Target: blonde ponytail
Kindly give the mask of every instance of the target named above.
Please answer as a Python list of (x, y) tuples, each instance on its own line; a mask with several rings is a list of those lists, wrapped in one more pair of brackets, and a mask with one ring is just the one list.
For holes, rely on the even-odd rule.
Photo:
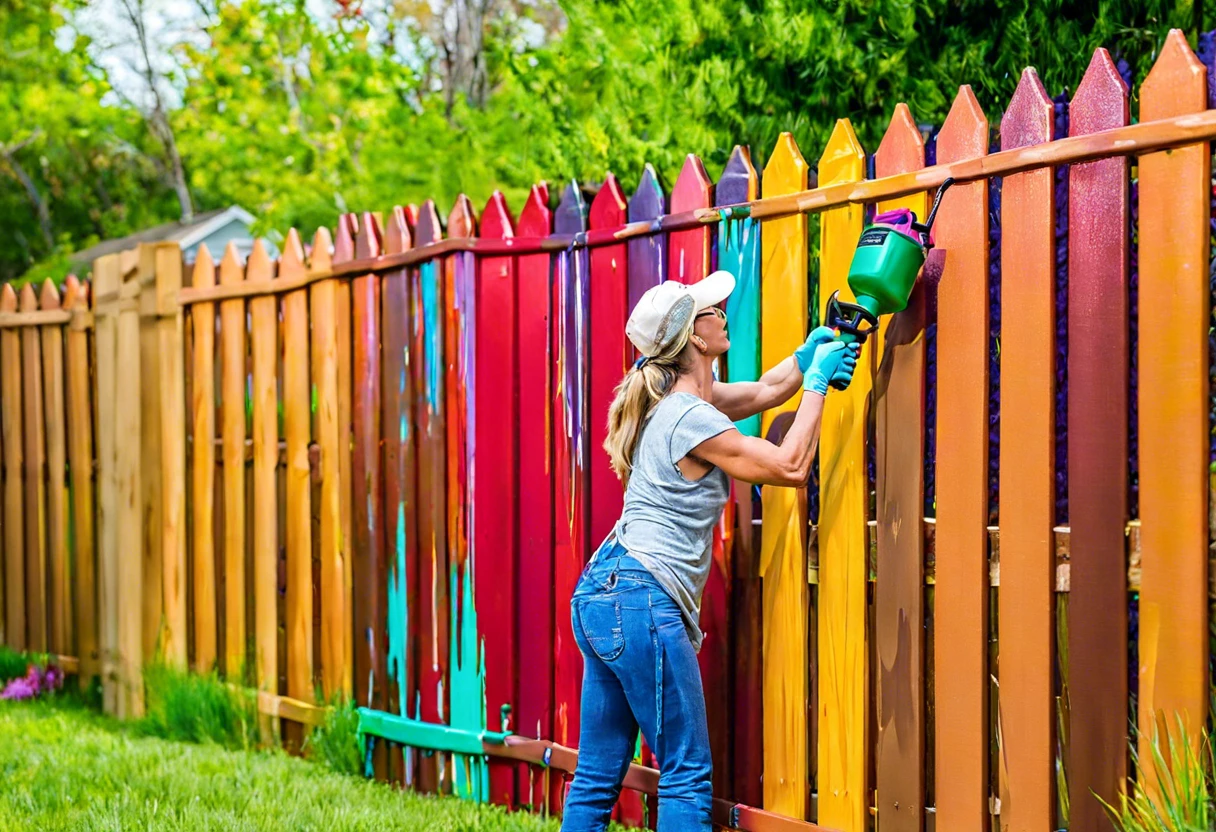
[(607, 435), (602, 447), (609, 453), (611, 468), (626, 487), (632, 471), (633, 456), (644, 425), (652, 409), (670, 390), (682, 372), (682, 356), (693, 328), (693, 320), (691, 316), (677, 338), (661, 353), (644, 361), (630, 369), (616, 388), (614, 398), (609, 408)]

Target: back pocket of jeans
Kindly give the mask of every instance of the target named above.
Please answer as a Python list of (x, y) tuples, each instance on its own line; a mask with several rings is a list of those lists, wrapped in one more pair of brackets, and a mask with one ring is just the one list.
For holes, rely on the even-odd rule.
[(604, 661), (612, 661), (620, 655), (624, 648), (624, 640), (619, 596), (605, 595), (595, 595), (576, 601), (576, 611), (579, 625), (588, 644), (597, 657)]

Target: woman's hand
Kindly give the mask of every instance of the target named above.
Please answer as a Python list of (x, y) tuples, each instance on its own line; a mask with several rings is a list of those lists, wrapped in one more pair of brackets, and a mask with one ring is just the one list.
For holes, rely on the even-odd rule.
[(846, 386), (851, 380), (860, 350), (860, 345), (855, 343), (847, 345), (834, 339), (828, 342), (818, 344), (804, 374), (803, 389), (825, 397), (830, 383), (841, 383)]
[(830, 327), (820, 326), (810, 332), (805, 342), (794, 351), (794, 357), (800, 372), (805, 374), (811, 365), (815, 354), (819, 347), (829, 344), (835, 340), (835, 333)]

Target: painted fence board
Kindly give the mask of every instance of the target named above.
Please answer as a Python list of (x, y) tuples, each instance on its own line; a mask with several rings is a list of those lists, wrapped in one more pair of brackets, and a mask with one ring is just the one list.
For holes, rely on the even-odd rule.
[[(42, 361), (42, 344), (37, 325), (21, 328), (21, 365), (24, 455), (25, 573), (27, 628), (27, 649), (37, 652), (46, 652), (48, 648), (47, 571), (46, 419)], [(32, 284), (25, 284), (19, 296), (19, 312), (34, 312), (38, 311), (38, 299)]]
[[(705, 636), (698, 657), (704, 690), (713, 764), (715, 793), (729, 793), (731, 789), (730, 765), (731, 749), (729, 679), (731, 675), (729, 603), (729, 561), (723, 533), (723, 524), (720, 520), (713, 533), (711, 568), (701, 600), (699, 625)], [(709, 229), (705, 227), (671, 234), (669, 279), (693, 284), (707, 276), (710, 268)], [(673, 189), (671, 207), (673, 213), (709, 208), (713, 203), (713, 185), (700, 159), (690, 153)], [(728, 507), (727, 513), (733, 518), (733, 511)]]
[[(1176, 731), (1176, 718), (1185, 719), (1196, 742), (1208, 710), (1208, 481), (1208, 385), (1210, 144), (1205, 143), (1139, 157), (1139, 357), (1139, 438), (1142, 569), (1139, 614), (1139, 707), (1140, 755), (1147, 760), (1155, 729)], [(1179, 30), (1172, 31), (1140, 91), (1141, 122), (1205, 110), (1207, 103), (1205, 71)]]
[[(220, 384), (222, 452), (223, 530), (223, 667), (226, 677), (233, 682), (243, 680), (246, 660), (246, 570), (246, 483), (245, 468), (247, 359), (246, 302), (241, 299), (220, 302)], [(230, 243), (219, 266), (219, 284), (228, 285), (243, 282), (246, 273), (234, 244)]]
[[(757, 540), (753, 532), (754, 486), (737, 480), (732, 485), (734, 523), (728, 543), (730, 602), (729, 610), (733, 687), (731, 691), (731, 796), (752, 806), (763, 803), (763, 599), (757, 559)], [(748, 217), (724, 220), (717, 235), (718, 267), (736, 276), (736, 288), (726, 303), (731, 346), (725, 361), (727, 382), (757, 381), (762, 373), (760, 333), (760, 223)], [(758, 198), (759, 178), (747, 147), (736, 145), (715, 188), (715, 203), (720, 206), (741, 203)], [(757, 414), (736, 423), (741, 433), (759, 437), (761, 417)]]
[[(207, 673), (215, 668), (218, 656), (217, 597), (213, 500), (207, 498), (215, 492), (215, 304), (201, 303), (190, 306), (192, 339), (192, 488), (191, 499), (193, 646), (193, 667), (196, 672)], [(190, 284), (197, 289), (215, 285), (216, 267), (205, 245), (199, 245)], [(98, 351), (100, 355), (102, 327), (98, 322)], [(102, 389), (99, 382), (99, 407)]]
[[(472, 253), (456, 253), (445, 261), (446, 371), (445, 389), (447, 410), (446, 433), (450, 609), (452, 632), (450, 647), (450, 721), (455, 728), (480, 731), (486, 728), (484, 658), (480, 639), (474, 589), (477, 563), (473, 553), (471, 487), (474, 471), (472, 431), (475, 427), (476, 401), (476, 263)], [(453, 755), (454, 793), (483, 802), (489, 795), (488, 761), (482, 756)], [(467, 196), (459, 195), (448, 218), (448, 238), (476, 237), (477, 230), (473, 207)]]
[[(668, 235), (663, 232), (629, 239), (627, 243), (627, 278), (628, 286), (627, 315), (635, 306), (646, 290), (660, 283), (667, 274), (667, 251)], [(644, 167), (638, 186), (628, 203), (627, 216), (629, 222), (656, 222), (666, 211), (666, 199), (658, 174), (652, 165), (647, 163)]]
[[(1069, 716), (1069, 828), (1075, 832), (1104, 832), (1110, 828), (1109, 817), (1095, 795), (1113, 806), (1127, 773), (1127, 608), (1125, 529), (1128, 518), (1129, 237), (1129, 160), (1117, 157), (1069, 168), (1068, 475), (1070, 541), (1070, 593), (1068, 598)], [(1129, 120), (1128, 90), (1107, 50), (1097, 49), (1070, 105), (1070, 136), (1125, 126)]]
[[(1054, 821), (1054, 722), (1052, 671), (1054, 612), (1054, 554), (1052, 532), (1054, 517), (1054, 201), (1053, 170), (1048, 168), (1005, 177), (1002, 190), (1001, 375), (1000, 470), (1001, 579), (999, 594), (999, 680), (1006, 681), (999, 692), (999, 722), (1004, 762), (1001, 801), (1001, 827), (1012, 832), (1050, 828)], [(1050, 141), (1054, 108), (1034, 70), (1026, 69), (1001, 123), (1003, 150)]]
[[(818, 823), (848, 832), (860, 832), (865, 826), (869, 796), (867, 789), (867, 751), (869, 743), (868, 647), (866, 590), (868, 566), (865, 442), (868, 402), (872, 384), (873, 342), (863, 348), (851, 383), (846, 391), (829, 393), (824, 405), (820, 443), (819, 592), (819, 716)], [(844, 300), (854, 300), (846, 278), (862, 225), (862, 205), (850, 205), (824, 212), (821, 218), (820, 313), (822, 319), (828, 298), (837, 289)], [(864, 179), (864, 153), (847, 118), (838, 120), (818, 165), (820, 186)]]
[[(878, 813), (884, 832), (922, 830), (925, 816), (924, 673), (924, 536), (921, 532), (924, 497), (926, 291), (930, 291), (927, 266), (905, 310), (894, 314), (877, 336), (884, 346), (874, 390), (876, 441), (877, 580), (874, 593), (877, 651), (877, 709), (876, 766)], [(920, 133), (907, 105), (899, 103), (875, 155), (875, 176), (880, 177), (918, 170), (925, 166), (925, 149)], [(908, 207), (922, 223), (927, 217), (928, 198), (924, 193), (877, 204), (878, 212)]]
[[(809, 666), (806, 633), (809, 588), (806, 567), (806, 517), (804, 489), (763, 486), (761, 492), (763, 521), (758, 572), (763, 581), (763, 632), (764, 808), (795, 818), (805, 817), (808, 792), (807, 710)], [(771, 222), (761, 238), (761, 366), (772, 367), (789, 356), (806, 338), (808, 300), (807, 279), (807, 219), (801, 215)], [(762, 190), (767, 197), (806, 189), (808, 168), (791, 134), (781, 133), (764, 169)], [(799, 402), (794, 399), (762, 415), (762, 432), (771, 440), (784, 429), (774, 423), (778, 416), (794, 411)]]
[[(475, 564), (475, 600), (485, 659), (484, 725), (490, 730), (515, 730), (519, 704), (515, 693), (518, 648), (514, 607), (525, 598), (512, 592), (518, 581), (519, 461), (516, 445), (519, 428), (519, 354), (517, 348), (517, 269), (514, 257), (482, 257), (478, 264), (475, 310), (476, 352), (472, 362), (476, 370), (474, 394), (476, 405), (470, 437), (475, 449), (471, 490), (473, 549)], [(483, 238), (504, 240), (514, 238), (514, 222), (502, 193), (496, 191), (489, 199), (482, 215), (480, 233)], [(489, 799), (502, 805), (516, 805), (518, 765), (491, 761)]]
[[(380, 279), (374, 273), (355, 277), (351, 285), (352, 315), (352, 406), (354, 441), (352, 453), (353, 537), (354, 688), (356, 700), (378, 710), (386, 709), (385, 632), (383, 492), (380, 447), (381, 438)], [(366, 213), (359, 216), (354, 256), (360, 260), (381, 255), (382, 250), (381, 233), (373, 215)], [(373, 764), (377, 779), (387, 778), (387, 750), (382, 742), (375, 747)]]
[[(511, 588), (517, 598), (529, 597), (529, 602), (516, 605), (518, 636), (516, 661), (518, 709), (515, 730), (524, 737), (553, 737), (553, 658), (546, 646), (554, 643), (555, 615), (553, 545), (553, 478), (551, 432), (553, 427), (549, 382), (551, 373), (549, 255), (541, 253), (518, 257), (518, 298), (517, 317), (519, 424), (518, 446), (519, 486), (519, 570), (516, 583)], [(516, 228), (519, 237), (538, 237), (550, 234), (552, 221), (547, 187), (543, 182), (531, 189)], [(524, 768), (521, 774), (520, 801), (534, 809), (550, 806), (549, 771)]]
[[(118, 695), (115, 666), (117, 643), (117, 558), (118, 544), (116, 480), (115, 475), (117, 444), (115, 425), (116, 415), (116, 374), (117, 319), (111, 310), (123, 282), (119, 254), (103, 256), (94, 262), (93, 272), (96, 292), (93, 299), (96, 328), (95, 344), (97, 415), (99, 521), (98, 571), (99, 637), (100, 647), (103, 709), (108, 714), (116, 714)], [(6, 460), (12, 464), (12, 452), (6, 444)], [(0, 404), (18, 400), (4, 394)], [(0, 305), (5, 300), (0, 293)]]
[[(607, 434), (608, 412), (616, 388), (632, 361), (633, 348), (624, 334), (625, 324), (628, 317), (628, 279), (627, 244), (622, 243), (593, 248), (590, 253), (589, 305), (591, 343), (595, 347), (589, 354), (589, 404), (590, 510), (589, 543), (597, 547), (612, 530), (623, 509), (623, 488), (610, 466), (609, 458), (602, 446)], [(616, 177), (609, 173), (589, 208), (589, 225), (591, 229), (612, 229), (626, 224), (627, 202)]]
[[(339, 512), (343, 545), (342, 556), (342, 599), (345, 609), (344, 625), (341, 629), (344, 639), (344, 657), (345, 690), (354, 693), (355, 628), (353, 624), (355, 539), (353, 512), (354, 477), (353, 470), (353, 369), (352, 288), (350, 280), (339, 280), (336, 284), (334, 303), (335, 312), (337, 365), (336, 370), (337, 398), (339, 490)], [(335, 233), (331, 260), (334, 266), (355, 258), (355, 218), (353, 214), (340, 215)]]
[[(934, 697), (937, 713), (950, 715), (935, 722), (934, 771), (936, 822), (941, 829), (982, 829), (988, 824), (988, 593), (988, 348), (989, 326), (988, 260), (988, 184), (984, 181), (953, 186), (944, 196), (934, 230), (936, 247), (946, 255), (937, 293), (937, 380), (936, 435), (952, 439), (937, 442), (935, 465), (936, 509), (935, 544)], [(937, 138), (937, 159), (943, 164), (988, 154), (988, 122), (969, 86), (961, 87)]]
[[(387, 639), (388, 711), (408, 716), (417, 697), (418, 593), (418, 564), (414, 435), (412, 413), (413, 389), (410, 367), (410, 287), (414, 271), (402, 268), (382, 276), (382, 396), (384, 440), (384, 488), (387, 559)], [(412, 249), (412, 238), (405, 210), (399, 205), (391, 212), (385, 231), (385, 253), (392, 254)], [(412, 749), (391, 748), (389, 757), (390, 778), (412, 786), (418, 753)]]
[[(431, 612), (423, 618), (420, 630), (420, 695), (417, 711), (423, 721), (441, 723), (440, 715), (448, 712), (445, 695), (448, 685), (449, 650), (449, 558), (446, 535), (446, 513), (444, 371), (444, 290), (441, 264), (433, 259), (420, 265), (415, 289), (412, 355), (419, 357), (414, 363), (415, 419), (418, 441), (418, 468), (420, 572), (420, 607)], [(442, 228), (434, 203), (428, 200), (421, 208), (415, 234), (416, 246), (442, 239)], [(419, 786), (428, 791), (438, 788), (442, 761), (438, 755), (421, 760)]]
[[(582, 657), (574, 641), (569, 611), (572, 594), (590, 552), (587, 535), (587, 433), (586, 410), (588, 343), (587, 251), (583, 248), (556, 254), (553, 279), (552, 380), (554, 491), (555, 602), (557, 606), (554, 655), (555, 691), (555, 742), (574, 745), (579, 735), (579, 708), (581, 693)], [(576, 182), (566, 186), (553, 222), (556, 234), (586, 232), (587, 208)]]

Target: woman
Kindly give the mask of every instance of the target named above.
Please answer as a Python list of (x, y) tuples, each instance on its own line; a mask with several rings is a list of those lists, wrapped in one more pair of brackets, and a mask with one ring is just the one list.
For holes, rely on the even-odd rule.
[[(711, 758), (702, 685), (696, 654), (700, 649), (699, 604), (710, 566), (713, 529), (728, 499), (730, 479), (795, 488), (807, 482), (818, 437), (823, 401), (831, 383), (848, 386), (860, 348), (839, 343), (828, 328), (819, 328), (790, 356), (756, 382), (722, 383), (713, 379), (713, 361), (729, 349), (725, 315), (717, 306), (734, 290), (734, 277), (720, 270), (693, 286), (669, 281), (646, 291), (631, 314), (625, 332), (642, 356), (616, 389), (605, 447), (626, 490), (622, 517), (583, 573), (572, 600), (572, 629), (585, 662), (578, 766), (563, 812), (562, 832), (600, 832), (605, 829), (634, 750), (639, 727), (659, 761), (659, 832), (711, 831)], [(732, 423), (790, 400), (801, 385), (804, 392), (797, 412), (781, 446), (741, 434)]]

